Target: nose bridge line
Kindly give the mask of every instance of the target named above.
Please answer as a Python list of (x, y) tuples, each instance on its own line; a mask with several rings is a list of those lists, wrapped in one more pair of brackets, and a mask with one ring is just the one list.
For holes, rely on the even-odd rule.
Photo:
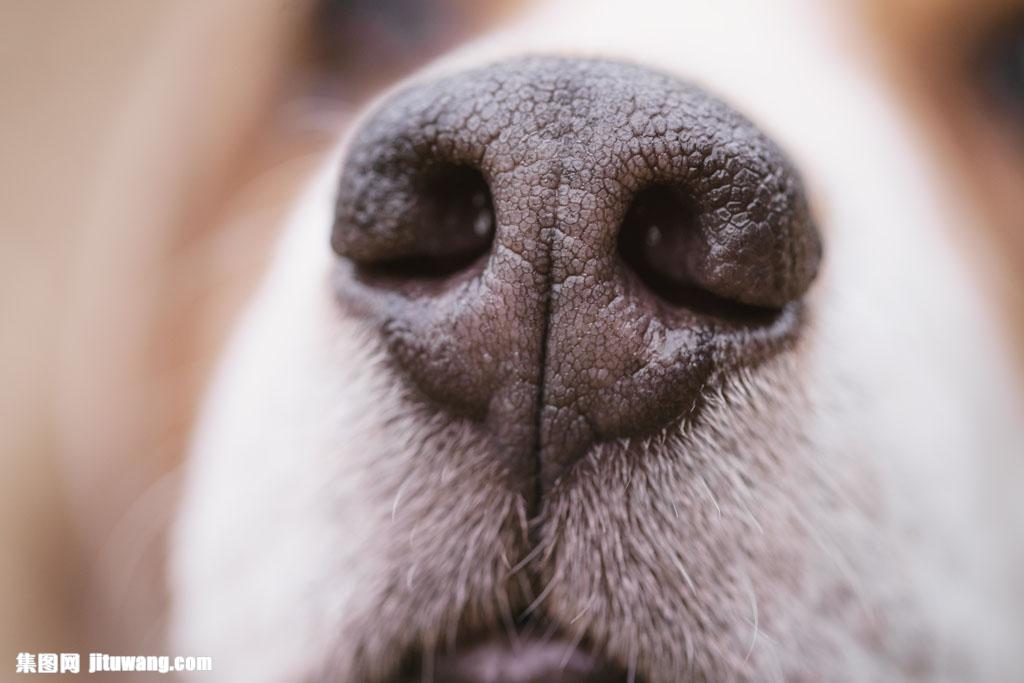
[[(540, 515), (540, 505), (544, 498), (543, 483), (543, 425), (549, 366), (549, 344), (551, 332), (554, 289), (554, 251), (563, 216), (563, 203), (562, 191), (564, 186), (566, 169), (565, 156), (575, 145), (573, 128), (566, 119), (572, 115), (571, 101), (560, 105), (555, 124), (557, 130), (564, 131), (559, 136), (556, 144), (552, 146), (554, 158), (549, 159), (551, 175), (556, 179), (551, 194), (553, 205), (550, 215), (551, 225), (540, 224), (539, 244), (544, 251), (542, 258), (544, 276), (540, 336), (533, 431), (533, 450), (534, 482), (527, 507), (533, 517)], [(536, 536), (538, 530), (535, 525), (531, 530), (531, 543), (536, 544), (539, 540)]]
[[(547, 370), (548, 344), (551, 324), (552, 294), (552, 271), (551, 264), (553, 241), (544, 233), (553, 230), (549, 227), (542, 227), (540, 244), (546, 251), (544, 258), (544, 278), (545, 278), (540, 320), (540, 342), (538, 352), (537, 374), (533, 431), (534, 435), (532, 449), (534, 480), (532, 490), (532, 500), (528, 501), (528, 507), (533, 517), (539, 513), (539, 505), (543, 495), (541, 475), (543, 446), (542, 441), (542, 428)], [(559, 171), (559, 184), (557, 190), (561, 183)]]
[[(539, 505), (543, 498), (543, 489), (541, 473), (543, 465), (542, 461), (543, 445), (542, 441), (545, 397), (548, 371), (548, 348), (550, 335), (553, 292), (553, 253), (559, 221), (560, 197), (563, 180), (563, 164), (560, 157), (562, 145), (555, 145), (558, 158), (551, 160), (553, 174), (556, 180), (552, 195), (555, 206), (551, 216), (552, 225), (540, 225), (539, 243), (544, 252), (542, 257), (544, 282), (541, 306), (537, 371), (533, 432), (534, 436), (532, 448), (534, 479), (532, 490), (532, 500), (528, 501), (528, 507), (533, 517), (540, 513)], [(530, 538), (534, 542), (538, 539)]]

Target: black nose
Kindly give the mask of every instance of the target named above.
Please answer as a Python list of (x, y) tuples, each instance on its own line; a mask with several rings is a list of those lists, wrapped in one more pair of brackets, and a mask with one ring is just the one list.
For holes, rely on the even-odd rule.
[(798, 179), (780, 151), (760, 130), (720, 101), (689, 84), (649, 70), (614, 62), (532, 57), (504, 63), (403, 90), (380, 106), (351, 141), (338, 196), (332, 246), (353, 267), (341, 269), (339, 295), (381, 330), (393, 360), (425, 400), (480, 424), (518, 486), (552, 486), (593, 444), (622, 437), (649, 435), (698, 417), (702, 397), (738, 369), (755, 365), (788, 346), (801, 326), (800, 298), (813, 280), (820, 260), (820, 243)]

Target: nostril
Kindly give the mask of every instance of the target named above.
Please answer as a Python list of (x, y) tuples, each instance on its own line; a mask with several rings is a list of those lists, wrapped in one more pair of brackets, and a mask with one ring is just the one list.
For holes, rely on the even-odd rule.
[(468, 166), (445, 163), (426, 170), (416, 184), (412, 211), (408, 218), (410, 224), (408, 228), (419, 235), (415, 249), (411, 253), (373, 264), (375, 270), (393, 275), (412, 277), (441, 277), (458, 272), (473, 262), (490, 248), (494, 229), (494, 214), (490, 192), (483, 176), (479, 171)]
[(778, 312), (776, 308), (746, 304), (714, 293), (698, 282), (702, 256), (707, 258), (707, 250), (701, 244), (701, 218), (699, 205), (682, 185), (656, 184), (639, 191), (631, 202), (620, 227), (617, 241), (620, 258), (648, 289), (669, 305), (701, 314), (752, 324), (769, 323)]
[[(351, 259), (363, 276), (395, 280), (444, 278), (464, 270), (489, 251), (493, 239), (495, 223), (491, 194), (483, 174), (477, 169), (465, 164), (433, 161), (412, 169), (391, 188), (389, 197), (368, 192), (351, 204), (352, 210), (347, 214), (339, 211), (331, 242), (336, 252)], [(376, 233), (376, 238), (367, 240), (366, 235)]]
[(697, 208), (684, 190), (664, 185), (657, 185), (640, 191), (630, 204), (619, 232), (618, 245), (621, 256), (647, 284), (671, 301), (674, 297), (673, 290), (694, 285), (687, 271), (686, 256), (696, 233)]

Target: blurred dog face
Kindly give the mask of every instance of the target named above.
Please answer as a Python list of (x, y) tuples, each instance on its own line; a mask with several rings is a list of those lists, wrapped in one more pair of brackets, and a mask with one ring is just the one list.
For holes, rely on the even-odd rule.
[(338, 153), (298, 202), (271, 269), (223, 358), (194, 440), (172, 554), (173, 635), (182, 652), (212, 652), (224, 680), (481, 681), (867, 679), (1008, 677), (1020, 671), (1009, 520), (993, 502), (1007, 446), (1020, 442), (1009, 359), (994, 341), (993, 311), (956, 252), (957, 229), (972, 216), (944, 190), (929, 153), (858, 42), (809, 3), (591, 7), (560, 0), (428, 67), (372, 105), (347, 131)]

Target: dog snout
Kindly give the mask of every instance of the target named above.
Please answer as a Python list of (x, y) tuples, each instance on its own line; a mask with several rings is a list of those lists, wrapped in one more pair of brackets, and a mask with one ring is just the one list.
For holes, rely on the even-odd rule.
[(331, 246), (341, 257), (338, 298), (358, 311), (381, 334), (391, 359), (425, 402), (447, 414), (479, 423), (515, 487), (540, 492), (555, 485), (594, 444), (618, 439), (650, 437), (697, 419), (707, 393), (737, 370), (757, 365), (788, 347), (798, 335), (804, 315), (801, 300), (817, 273), (822, 249), (798, 177), (781, 151), (755, 126), (719, 100), (688, 83), (639, 67), (615, 62), (558, 58), (525, 58), (463, 73), (399, 91), (376, 109), (351, 140), (339, 187)]

